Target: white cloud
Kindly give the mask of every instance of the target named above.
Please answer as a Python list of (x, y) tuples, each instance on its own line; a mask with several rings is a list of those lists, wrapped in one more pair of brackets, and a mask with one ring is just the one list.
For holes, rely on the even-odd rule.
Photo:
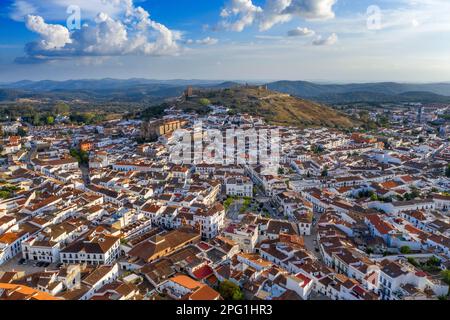
[(34, 4), (27, 1), (21, 0), (17, 0), (12, 4), (11, 9), (10, 17), (12, 20), (19, 21), (24, 21), (24, 19), (27, 15), (36, 13), (37, 8), (33, 5)]
[(264, 9), (263, 13), (260, 18), (259, 25), (259, 30), (264, 31), (271, 29), (276, 24), (289, 22), (292, 18), (292, 15), (284, 13), (285, 9), (289, 6), (292, 0), (267, 0)]
[(65, 27), (60, 25), (54, 25), (46, 24), (43, 18), (38, 16), (28, 15), (25, 22), (28, 29), (40, 35), (41, 37), (41, 41), (35, 43), (34, 50), (40, 50), (44, 51), (49, 50), (59, 50), (63, 48), (68, 44), (72, 43), (69, 30)]
[(223, 9), (221, 15), (222, 19), (221, 26), (229, 30), (234, 31), (241, 32), (247, 27), (257, 24), (261, 32), (271, 29), (273, 26), (291, 21), (295, 17), (314, 20), (320, 20), (331, 19), (335, 17), (333, 7), (337, 0), (266, 0), (264, 6), (260, 7), (253, 4), (252, 0), (229, 0)]
[(322, 36), (318, 36), (313, 42), (313, 45), (318, 46), (324, 46), (333, 45), (337, 43), (338, 41), (338, 37), (336, 33), (334, 33), (329, 36), (330, 37), (324, 38)]
[(289, 6), (285, 9), (284, 13), (295, 15), (301, 17), (308, 19), (330, 19), (336, 17), (333, 9), (334, 4), (336, 4), (337, 0), (292, 0)]
[(224, 20), (222, 22), (222, 26), (230, 30), (234, 31), (239, 32), (243, 31), (246, 27), (253, 25), (258, 15), (263, 11), (261, 7), (255, 6), (252, 2), (252, 0), (230, 0), (227, 5), (223, 8), (221, 12), (221, 16)]
[(315, 33), (312, 29), (298, 27), (294, 29), (289, 31), (288, 32), (288, 36), (293, 37), (307, 36), (311, 36), (315, 34)]
[(20, 21), (24, 21), (27, 15), (38, 15), (46, 18), (46, 20), (53, 21), (59, 21), (66, 20), (67, 16), (67, 8), (70, 6), (78, 6), (81, 10), (83, 20), (91, 20), (95, 18), (99, 12), (103, 12), (114, 18), (118, 18), (123, 13), (133, 7), (133, 0), (44, 0), (14, 0), (11, 9), (10, 16), (13, 20)]
[(93, 22), (84, 23), (81, 29), (70, 32), (65, 26), (46, 23), (41, 16), (28, 15), (26, 19), (26, 27), (40, 36), (39, 40), (26, 45), (27, 57), (18, 60), (25, 63), (28, 59), (32, 62), (50, 60), (58, 58), (77, 56), (83, 57), (90, 56), (146, 55), (170, 55), (177, 54), (180, 50), (178, 42), (182, 36), (179, 32), (170, 30), (165, 26), (152, 20), (149, 13), (141, 7), (134, 7), (132, 0), (106, 0), (122, 5), (123, 11), (122, 18), (114, 18), (103, 12), (98, 13)]

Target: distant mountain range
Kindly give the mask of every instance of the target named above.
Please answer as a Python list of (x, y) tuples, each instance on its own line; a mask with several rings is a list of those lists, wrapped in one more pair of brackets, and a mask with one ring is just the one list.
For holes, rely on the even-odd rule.
[(378, 83), (348, 84), (339, 85), (327, 84), (318, 84), (302, 81), (281, 81), (268, 84), (269, 89), (301, 97), (328, 103), (382, 102), (450, 102), (450, 83), (418, 84), (406, 84), (390, 82)]
[(211, 88), (215, 89), (232, 87), (239, 84), (235, 82), (212, 81), (196, 80), (158, 80), (136, 79), (123, 80), (113, 79), (103, 79), (99, 80), (82, 80), (52, 81), (48, 80), (42, 81), (28, 81), (28, 80), (5, 84), (0, 84), (0, 101), (14, 101), (18, 99), (53, 100), (92, 100), (98, 102), (108, 102), (112, 101), (119, 102), (137, 103), (155, 101), (180, 96), (189, 85), (202, 88)]
[[(231, 88), (243, 84), (239, 82), (208, 81), (204, 80), (152, 80), (135, 78), (126, 80), (112, 79), (90, 80), (46, 81), (22, 81), (0, 85), (0, 101), (13, 101), (20, 99), (68, 100), (72, 99), (102, 101), (131, 102), (147, 102), (180, 96), (188, 85), (200, 88), (210, 88), (214, 89)], [(297, 97), (331, 104), (344, 103), (371, 102), (375, 103), (390, 102), (431, 102), (450, 103), (450, 83), (416, 84), (409, 84), (389, 82), (379, 83), (345, 84), (320, 84), (303, 81), (279, 81), (266, 84), (270, 90), (287, 93)]]

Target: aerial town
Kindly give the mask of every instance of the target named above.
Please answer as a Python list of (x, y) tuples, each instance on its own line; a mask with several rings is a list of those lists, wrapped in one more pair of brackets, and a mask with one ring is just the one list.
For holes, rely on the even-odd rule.
[[(136, 120), (113, 120), (94, 125), (74, 125), (57, 118), (54, 125), (34, 126), (20, 119), (2, 123), (0, 190), (0, 299), (5, 300), (448, 300), (450, 279), (450, 151), (448, 132), (430, 130), (423, 118), (442, 108), (390, 113), (390, 127), (370, 132), (321, 128), (277, 127), (266, 123), (263, 118), (246, 114), (230, 114), (224, 106), (210, 106), (210, 113), (203, 115), (167, 108), (162, 118), (148, 121)], [(192, 162), (176, 159), (173, 151), (187, 135), (195, 136), (198, 121), (206, 130), (253, 132), (277, 129), (279, 149), (275, 166), (239, 161), (212, 163), (201, 157)], [(244, 154), (254, 146), (246, 142)], [(232, 145), (232, 153), (241, 153)]]

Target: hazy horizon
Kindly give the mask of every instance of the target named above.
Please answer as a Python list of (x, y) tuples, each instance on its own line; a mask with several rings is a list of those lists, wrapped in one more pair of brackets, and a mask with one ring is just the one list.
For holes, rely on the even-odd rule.
[(218, 79), (210, 79), (206, 78), (202, 79), (176, 78), (161, 79), (153, 78), (131, 77), (126, 78), (112, 77), (99, 77), (97, 78), (78, 78), (56, 79), (50, 79), (46, 78), (34, 80), (28, 79), (23, 79), (15, 81), (4, 81), (0, 82), (0, 85), (11, 84), (23, 82), (38, 82), (49, 81), (58, 82), (81, 81), (95, 81), (112, 80), (127, 81), (138, 80), (160, 82), (174, 82), (178, 81), (193, 82), (215, 82), (219, 83), (230, 82), (257, 84), (263, 84), (283, 81), (292, 82), (306, 82), (323, 85), (339, 85), (356, 84), (379, 83), (415, 84), (421, 85), (434, 84), (450, 84), (450, 81), (426, 82), (396, 81), (378, 80), (370, 81), (366, 80), (356, 81), (334, 81), (307, 79)]

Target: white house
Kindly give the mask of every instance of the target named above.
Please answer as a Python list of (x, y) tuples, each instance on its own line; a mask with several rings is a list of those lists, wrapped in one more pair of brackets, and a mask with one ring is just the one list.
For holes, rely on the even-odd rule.
[(0, 237), (0, 265), (1, 265), (13, 258), (19, 253), (21, 252), (22, 248), (21, 243), (29, 237), (29, 232), (23, 231), (16, 231), (12, 232), (8, 232), (4, 234)]
[(230, 196), (248, 197), (252, 197), (253, 195), (253, 183), (250, 178), (243, 176), (241, 177), (233, 177), (226, 179), (226, 194)]

